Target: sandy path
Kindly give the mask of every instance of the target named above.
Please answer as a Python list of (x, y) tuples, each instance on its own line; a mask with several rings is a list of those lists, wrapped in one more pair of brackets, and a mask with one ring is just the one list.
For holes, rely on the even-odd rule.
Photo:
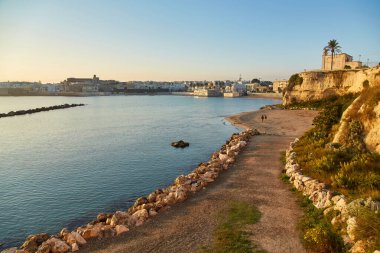
[(183, 203), (176, 205), (152, 219), (146, 222), (143, 226), (131, 229), (128, 233), (121, 237), (98, 241), (91, 243), (82, 249), (80, 252), (200, 252), (200, 246), (210, 244), (212, 240), (212, 232), (215, 227), (217, 214), (223, 209), (230, 200), (246, 201), (255, 204), (263, 214), (261, 219), (257, 224), (251, 225), (248, 229), (252, 231), (252, 239), (255, 243), (268, 252), (304, 252), (296, 228), (296, 224), (301, 214), (294, 197), (284, 184), (280, 181), (281, 165), (279, 160), (280, 152), (285, 149), (293, 138), (300, 135), (311, 126), (311, 120), (316, 113), (309, 111), (289, 111), (269, 110), (264, 112), (268, 118), (266, 122), (262, 123), (260, 117), (263, 112), (245, 113), (228, 118), (230, 120), (251, 127), (255, 127), (271, 135), (254, 136), (251, 141), (231, 169), (224, 173), (208, 188), (195, 195)]

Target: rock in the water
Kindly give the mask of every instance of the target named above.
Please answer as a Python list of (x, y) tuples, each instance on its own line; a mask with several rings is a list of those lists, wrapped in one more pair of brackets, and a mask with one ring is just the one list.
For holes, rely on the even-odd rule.
[(189, 143), (182, 140), (179, 141), (170, 143), (172, 144), (170, 145), (176, 148), (184, 148), (189, 146)]

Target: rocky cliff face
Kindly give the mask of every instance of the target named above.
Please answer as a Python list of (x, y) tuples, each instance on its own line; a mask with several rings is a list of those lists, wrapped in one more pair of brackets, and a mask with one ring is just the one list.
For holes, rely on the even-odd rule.
[(303, 79), (302, 84), (297, 84), (292, 87), (288, 86), (283, 95), (283, 104), (287, 105), (297, 101), (315, 100), (324, 98), (335, 95), (341, 95), (349, 93), (354, 93), (362, 91), (364, 87), (380, 86), (380, 66), (378, 66), (373, 68), (360, 70), (346, 70), (324, 71), (318, 71), (304, 72), (297, 74)]
[(363, 138), (365, 145), (366, 143), (367, 148), (380, 154), (380, 86), (375, 86), (373, 87), (364, 89), (359, 97), (356, 98), (353, 102), (346, 110), (343, 114), (341, 120), (337, 133), (335, 134), (333, 142), (342, 144), (346, 141), (349, 134), (350, 128), (350, 124), (354, 121), (359, 121), (363, 129)]

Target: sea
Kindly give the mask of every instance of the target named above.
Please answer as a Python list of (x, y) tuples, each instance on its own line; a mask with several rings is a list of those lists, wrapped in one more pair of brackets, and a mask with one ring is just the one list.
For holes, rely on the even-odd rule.
[[(178, 175), (189, 173), (202, 161), (207, 161), (212, 153), (222, 146), (232, 133), (242, 131), (225, 120), (225, 116), (242, 112), (257, 110), (264, 105), (279, 103), (279, 100), (240, 98), (203, 98), (166, 95), (168, 96), (115, 96), (93, 97), (0, 97), (0, 113), (70, 103), (84, 103), (84, 106), (5, 118), (0, 118), (0, 250), (12, 246), (18, 246), (30, 234), (45, 232), (52, 234), (58, 233), (63, 226), (72, 229), (95, 219), (98, 213), (129, 209), (137, 197), (143, 196), (157, 189), (170, 185)], [(183, 139), (191, 144), (188, 148), (178, 149), (171, 147), (171, 142)]]

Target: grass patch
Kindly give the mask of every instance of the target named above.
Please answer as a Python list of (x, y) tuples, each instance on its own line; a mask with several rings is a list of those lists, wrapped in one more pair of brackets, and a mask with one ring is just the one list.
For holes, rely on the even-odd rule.
[(290, 177), (284, 173), (282, 173), (281, 176), (281, 180), (285, 183), (289, 184), (290, 182), (289, 181)]
[(259, 221), (261, 214), (254, 206), (245, 202), (237, 201), (228, 202), (228, 207), (219, 215), (217, 228), (215, 229), (213, 237), (214, 237), (213, 244), (209, 247), (202, 247), (203, 252), (211, 253), (240, 253), (263, 252), (250, 242), (249, 238), (250, 233), (245, 230), (245, 226), (249, 224), (253, 224)]

